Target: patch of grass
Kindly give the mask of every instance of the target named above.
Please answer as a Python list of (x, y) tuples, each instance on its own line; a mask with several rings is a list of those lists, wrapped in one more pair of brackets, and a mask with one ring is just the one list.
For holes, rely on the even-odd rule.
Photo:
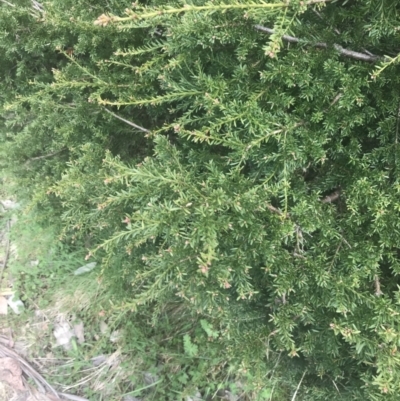
[[(92, 400), (122, 400), (128, 395), (138, 397), (144, 401), (191, 400), (200, 392), (203, 400), (223, 399), (229, 395), (234, 399), (240, 396), (240, 400), (278, 401), (287, 399), (294, 385), (282, 385), (277, 379), (279, 355), (272, 355), (264, 370), (257, 372), (248, 370), (252, 363), (237, 360), (234, 354), (239, 354), (233, 339), (231, 349), (225, 349), (226, 341), (218, 341), (221, 334), (218, 322), (208, 321), (192, 315), (182, 302), (169, 303), (160, 308), (149, 305), (135, 313), (120, 308), (121, 294), (113, 287), (106, 287), (100, 276), (100, 265), (89, 273), (78, 276), (74, 275), (75, 270), (85, 264), (86, 251), (84, 244), (65, 244), (57, 238), (57, 227), (40, 225), (33, 211), (26, 212), (23, 207), (15, 211), (6, 213), (3, 217), (8, 219), (15, 213), (17, 217), (11, 229), (12, 248), (5, 279), (25, 304), (25, 310), (20, 316), (10, 315), (7, 322), (20, 349), (51, 384), (61, 391), (79, 395)], [(56, 345), (54, 330), (60, 323), (66, 323), (72, 330), (77, 322), (83, 324), (84, 342), (80, 343), (73, 337), (68, 350)]]

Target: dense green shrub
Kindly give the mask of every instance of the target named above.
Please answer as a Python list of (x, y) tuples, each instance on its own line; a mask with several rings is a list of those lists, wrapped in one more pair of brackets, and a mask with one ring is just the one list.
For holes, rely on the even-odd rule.
[[(399, 46), (399, 5), (389, 0), (372, 1), (204, 2), (75, 2), (53, 0), (45, 4), (45, 10), (30, 18), (31, 6), (1, 7), (3, 29), (1, 47), (2, 100), (5, 123), (1, 133), (7, 161), (48, 219), (62, 217), (64, 240), (90, 239), (91, 254), (102, 258), (104, 281), (115, 288), (117, 307), (140, 314), (151, 309), (155, 326), (166, 305), (180, 300), (192, 318), (194, 329), (202, 317), (218, 331), (215, 340), (227, 353), (229, 364), (259, 371), (266, 361), (265, 352), (289, 355), (285, 362), (297, 380), (305, 373), (297, 398), (306, 400), (329, 399), (339, 392), (343, 399), (397, 399), (400, 390), (399, 329), (399, 165), (399, 78), (397, 66)], [(198, 348), (185, 336), (187, 354), (195, 359)]]

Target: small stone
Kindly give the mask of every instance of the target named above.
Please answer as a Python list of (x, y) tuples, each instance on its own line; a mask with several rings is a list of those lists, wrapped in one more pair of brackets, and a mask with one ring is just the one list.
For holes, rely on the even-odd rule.
[(123, 401), (140, 401), (142, 400), (138, 398), (130, 395), (127, 395), (123, 397)]
[(144, 381), (146, 384), (147, 385), (151, 385), (158, 381), (159, 379), (160, 378), (156, 375), (150, 372), (145, 372), (144, 375)]
[(201, 394), (198, 390), (197, 390), (195, 394), (190, 396), (187, 396), (185, 401), (203, 401)]
[(118, 340), (119, 340), (121, 336), (119, 331), (117, 330), (116, 330), (112, 332), (110, 336), (110, 341), (114, 343), (118, 342)]
[(22, 301), (13, 295), (9, 298), (8, 298), (7, 302), (10, 307), (16, 314), (20, 314), (24, 308), (24, 305)]
[(16, 209), (20, 206), (19, 205), (17, 202), (10, 200), (0, 200), (0, 202), (2, 205), (6, 210), (11, 210)]
[(96, 367), (102, 364), (106, 361), (107, 357), (104, 355), (102, 354), (95, 357), (91, 358), (92, 364)]
[(59, 346), (63, 346), (65, 350), (70, 350), (71, 346), (70, 342), (72, 337), (76, 337), (74, 332), (71, 328), (68, 322), (61, 322), (63, 323), (56, 324), (53, 333), (56, 338), (58, 347)]
[(83, 344), (85, 342), (84, 333), (84, 326), (82, 320), (74, 325), (74, 332), (77, 338), (79, 344)]
[(74, 275), (80, 275), (91, 272), (96, 266), (97, 264), (96, 262), (93, 262), (89, 263), (80, 267), (74, 271)]
[(109, 328), (108, 329), (108, 325), (103, 321), (101, 321), (99, 325), (100, 331), (102, 335), (103, 333), (103, 335), (107, 333)]

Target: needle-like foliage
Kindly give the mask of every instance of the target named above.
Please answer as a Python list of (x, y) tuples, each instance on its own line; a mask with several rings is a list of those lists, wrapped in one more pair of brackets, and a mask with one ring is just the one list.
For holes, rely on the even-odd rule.
[[(192, 314), (213, 323), (210, 338), (228, 348), (230, 362), (242, 360), (255, 369), (263, 364), (269, 351), (288, 355), (299, 379), (307, 371), (295, 397), (305, 400), (329, 399), (340, 395), (344, 399), (397, 400), (400, 389), (399, 275), (400, 211), (399, 153), (400, 77), (398, 70), (400, 43), (400, 5), (390, 0), (340, 1), (139, 1), (50, 1), (39, 11), (27, 1), (13, 7), (3, 2), (0, 7), (1, 24), (0, 59), (2, 117), (1, 140), (7, 162), (47, 218), (61, 219), (65, 241), (91, 237), (89, 257), (102, 258), (104, 281), (119, 288), (117, 307), (135, 312), (150, 306), (155, 312), (153, 324), (161, 307), (179, 299)], [(188, 356), (196, 358), (202, 350), (187, 333), (182, 340)]]

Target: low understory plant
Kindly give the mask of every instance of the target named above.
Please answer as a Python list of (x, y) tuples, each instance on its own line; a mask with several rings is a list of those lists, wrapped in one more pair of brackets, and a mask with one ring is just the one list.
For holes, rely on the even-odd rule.
[(5, 28), (2, 34), (0, 70), (2, 75), (1, 113), (4, 123), (1, 129), (2, 165), (13, 175), (22, 198), (28, 199), (41, 224), (57, 227), (57, 236), (64, 245), (85, 254), (86, 263), (98, 261), (97, 277), (106, 291), (111, 310), (119, 316), (125, 350), (131, 345), (137, 358), (153, 361), (140, 374), (133, 373), (130, 396), (171, 400), (199, 395), (207, 399), (237, 393), (249, 399), (313, 401), (331, 399), (397, 400), (399, 389), (399, 184), (398, 180), (399, 90), (399, 5), (391, 1), (210, 1), (136, 1), (50, 1), (43, 5), (20, 0), (15, 7), (2, 3), (0, 15)]
[[(257, 343), (257, 333), (251, 336), (238, 333), (232, 341), (222, 341), (218, 322), (192, 313), (180, 299), (157, 306), (154, 302), (134, 313), (119, 306), (121, 290), (103, 284), (105, 278), (99, 278), (98, 266), (90, 272), (89, 264), (84, 261), (84, 245), (65, 246), (55, 234), (57, 227), (44, 227), (36, 222), (35, 213), (26, 209), (22, 203), (18, 208), (2, 215), (2, 220), (12, 216), (11, 237), (11, 251), (0, 291), (10, 290), (25, 305), (19, 316), (10, 311), (6, 319), (2, 318), (1, 328), (16, 341), (16, 350), (26, 357), (57, 390), (93, 399), (123, 400), (129, 395), (145, 400), (189, 399), (197, 396), (207, 400), (229, 396), (244, 399), (278, 399), (291, 393), (295, 385), (294, 381), (284, 382), (278, 372), (283, 368), (284, 360), (283, 354), (268, 350), (267, 361), (253, 370), (251, 359), (242, 360), (236, 346), (246, 340), (248, 350), (253, 353), (252, 344)], [(81, 327), (83, 342), (73, 335), (67, 349), (57, 344), (55, 330), (66, 324), (72, 331), (78, 323)], [(5, 190), (3, 196), (11, 195)]]

